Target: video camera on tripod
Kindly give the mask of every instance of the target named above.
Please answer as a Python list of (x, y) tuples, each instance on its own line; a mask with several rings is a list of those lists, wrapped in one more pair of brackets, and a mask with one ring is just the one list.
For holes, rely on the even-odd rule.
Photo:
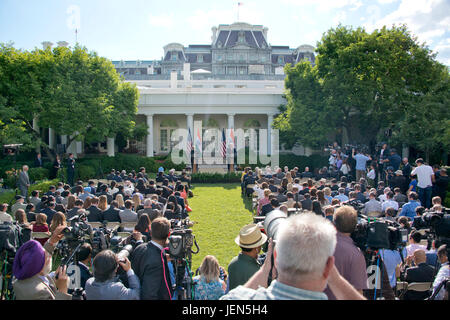
[[(193, 273), (191, 270), (192, 262), (192, 254), (197, 254), (199, 251), (199, 247), (196, 241), (195, 236), (190, 228), (194, 223), (188, 219), (182, 220), (171, 220), (171, 232), (168, 239), (169, 243), (169, 255), (173, 258), (172, 262), (174, 267), (176, 283), (175, 284), (175, 290), (177, 293), (178, 300), (192, 300), (193, 283), (192, 279)], [(192, 251), (194, 244), (197, 249), (196, 251)]]
[(443, 208), (443, 212), (425, 211), (423, 215), (414, 219), (412, 226), (414, 228), (417, 230), (425, 230), (427, 241), (428, 239), (428, 250), (430, 249), (432, 241), (435, 240), (440, 245), (447, 244), (447, 255), (450, 256), (450, 208)]

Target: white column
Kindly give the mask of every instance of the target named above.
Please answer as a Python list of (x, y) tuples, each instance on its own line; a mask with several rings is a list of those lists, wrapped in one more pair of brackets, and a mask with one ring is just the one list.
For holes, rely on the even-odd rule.
[(194, 136), (193, 129), (194, 125), (193, 124), (193, 118), (194, 114), (190, 113), (191, 114), (186, 114), (187, 118), (187, 130), (189, 130), (190, 128), (191, 134), (192, 138)]
[(235, 114), (233, 113), (229, 114), (227, 114), (228, 116), (228, 129), (233, 129), (234, 131), (234, 118)]
[(48, 129), (49, 135), (49, 147), (50, 149), (54, 149), (55, 147), (55, 131), (51, 128)]
[(66, 153), (68, 148), (67, 143), (67, 135), (61, 135), (61, 144), (64, 145), (65, 145), (66, 149)]
[(409, 158), (409, 146), (408, 146), (405, 144), (403, 144), (402, 147), (402, 158)]
[(273, 121), (273, 114), (268, 114), (268, 120), (267, 124), (268, 136), (267, 142), (268, 146), (267, 145), (268, 154), (271, 155), (272, 153), (272, 147), (273, 143), (272, 138), (272, 132), (271, 132)]
[(115, 153), (115, 138), (113, 137), (108, 137), (107, 140), (107, 153), (108, 157), (114, 157)]
[(153, 151), (153, 114), (149, 114), (151, 115), (147, 115), (147, 124), (148, 128), (147, 139), (147, 149), (146, 153), (147, 157), (152, 157), (154, 156)]

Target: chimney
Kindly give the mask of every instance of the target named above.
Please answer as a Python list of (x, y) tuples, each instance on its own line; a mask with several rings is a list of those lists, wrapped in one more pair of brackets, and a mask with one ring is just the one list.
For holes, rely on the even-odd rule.
[(51, 48), (53, 44), (53, 43), (49, 41), (45, 41), (41, 43), (43, 47), (44, 50), (48, 48), (52, 49)]
[(213, 31), (212, 40), (213, 45), (216, 39), (217, 33), (217, 27), (213, 26), (215, 27), (212, 27), (212, 33)]
[(58, 47), (67, 47), (69, 43), (65, 41), (61, 41), (57, 42)]
[(266, 27), (263, 28), (263, 33), (264, 37), (266, 40), (267, 43), (267, 38), (268, 28)]

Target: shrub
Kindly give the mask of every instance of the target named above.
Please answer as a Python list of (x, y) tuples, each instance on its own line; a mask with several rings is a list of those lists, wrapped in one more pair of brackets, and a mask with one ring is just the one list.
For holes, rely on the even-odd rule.
[(34, 182), (46, 179), (48, 179), (49, 175), (49, 170), (45, 168), (30, 168), (28, 172), (30, 180), (30, 181)]
[(94, 167), (87, 165), (79, 165), (77, 169), (75, 170), (76, 176), (75, 178), (84, 181), (91, 179), (96, 176), (95, 175), (96, 171)]
[(191, 176), (192, 180), (192, 183), (224, 183), (241, 182), (240, 177), (241, 179), (241, 173), (235, 172), (230, 172), (232, 173), (227, 173), (223, 174), (219, 173), (193, 173)]

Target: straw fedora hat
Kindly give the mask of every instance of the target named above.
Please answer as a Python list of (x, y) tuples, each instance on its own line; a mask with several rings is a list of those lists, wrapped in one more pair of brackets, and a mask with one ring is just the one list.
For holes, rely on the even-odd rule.
[(245, 248), (249, 248), (249, 249), (258, 247), (263, 245), (267, 240), (267, 236), (260, 231), (259, 227), (255, 224), (248, 224), (241, 229), (239, 235), (235, 239), (235, 243), (241, 247)]

